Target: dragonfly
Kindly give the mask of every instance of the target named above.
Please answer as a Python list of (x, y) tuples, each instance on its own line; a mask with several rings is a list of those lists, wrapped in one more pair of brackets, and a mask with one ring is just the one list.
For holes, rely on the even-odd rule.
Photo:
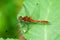
[[(27, 29), (26, 31), (25, 29), (22, 31), (27, 32), (29, 30), (28, 25), (29, 27), (30, 23), (39, 23), (48, 24), (50, 22), (46, 20), (36, 20), (31, 17), (31, 15), (34, 15), (33, 12), (34, 14), (34, 10), (31, 12), (29, 12), (27, 6), (25, 5), (23, 5), (26, 13), (24, 14), (27, 16), (19, 16), (18, 19), (22, 25), (24, 22), (24, 26), (27, 25)], [(33, 8), (35, 9), (37, 7)], [(30, 13), (31, 13), (31, 14), (30, 15)], [(22, 24), (22, 22), (23, 22), (23, 23)], [(25, 26), (25, 28), (26, 28), (26, 27)]]
[(19, 20), (26, 22), (30, 22), (34, 23), (35, 22), (39, 22), (47, 24), (50, 23), (46, 20), (35, 20), (27, 16), (22, 17), (21, 15), (19, 18)]
[[(28, 23), (25, 23), (28, 27), (29, 23), (33, 23), (40, 22), (46, 24), (50, 23), (46, 20), (35, 20), (30, 17), (26, 16), (22, 17), (21, 15), (19, 18), (20, 21), (26, 22)], [(27, 27), (27, 30), (22, 30), (25, 32), (30, 29)]]

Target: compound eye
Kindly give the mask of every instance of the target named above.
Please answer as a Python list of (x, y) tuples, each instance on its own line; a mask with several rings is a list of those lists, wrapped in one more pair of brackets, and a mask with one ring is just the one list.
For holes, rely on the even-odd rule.
[(22, 16), (21, 17), (20, 15), (19, 20), (22, 20)]

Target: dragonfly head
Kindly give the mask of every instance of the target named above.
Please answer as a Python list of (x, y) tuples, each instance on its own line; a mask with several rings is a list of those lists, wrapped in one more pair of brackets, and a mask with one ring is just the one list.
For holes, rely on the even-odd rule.
[(20, 15), (19, 20), (23, 20), (23, 17), (21, 16)]

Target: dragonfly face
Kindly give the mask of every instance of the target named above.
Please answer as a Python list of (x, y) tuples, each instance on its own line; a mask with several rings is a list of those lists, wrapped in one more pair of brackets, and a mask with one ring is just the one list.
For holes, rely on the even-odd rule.
[(27, 16), (23, 17), (21, 16), (20, 15), (19, 20), (27, 22), (29, 21), (29, 17)]
[(22, 20), (23, 17), (21, 16), (20, 15), (19, 20)]

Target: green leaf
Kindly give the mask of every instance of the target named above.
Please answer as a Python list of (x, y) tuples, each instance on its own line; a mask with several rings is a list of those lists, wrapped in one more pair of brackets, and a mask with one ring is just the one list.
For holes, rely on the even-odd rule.
[[(32, 18), (36, 20), (48, 20), (50, 23), (50, 25), (46, 25), (36, 24), (29, 24), (28, 28), (29, 26), (30, 28), (27, 33), (23, 33), (24, 37), (28, 40), (60, 40), (60, 0), (25, 0), (24, 3), (23, 8), (18, 16), (26, 16), (26, 15), (31, 17)], [(25, 28), (26, 30), (26, 26), (25, 26), (21, 28), (24, 30)], [(22, 25), (24, 25), (23, 23)]]

